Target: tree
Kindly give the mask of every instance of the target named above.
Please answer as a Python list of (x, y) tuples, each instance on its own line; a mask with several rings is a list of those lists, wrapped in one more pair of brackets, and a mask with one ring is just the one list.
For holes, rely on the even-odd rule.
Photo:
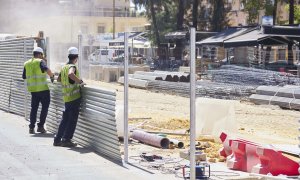
[(289, 0), (289, 23), (290, 25), (294, 24), (294, 0)]
[(278, 0), (274, 0), (273, 14), (273, 25), (276, 25), (277, 11), (278, 4)]
[(193, 0), (193, 4), (192, 9), (193, 7), (192, 12), (192, 22), (193, 22), (192, 26), (197, 30), (198, 18), (198, 12), (199, 0)]
[(155, 13), (154, 4), (152, 0), (149, 1), (151, 14), (152, 20), (153, 25), (155, 34), (156, 40), (157, 45), (160, 46), (160, 40), (159, 31), (157, 25), (156, 17)]
[[(289, 24), (292, 25), (294, 24), (294, 0), (289, 0)], [(292, 49), (293, 43), (291, 42), (289, 43), (288, 44), (288, 64), (293, 64), (293, 56)]]
[(162, 1), (158, 0), (133, 0), (133, 3), (137, 6), (141, 7), (145, 7), (146, 11), (147, 11), (146, 14), (149, 20), (150, 18), (152, 23), (151, 28), (153, 30), (155, 35), (154, 42), (156, 44), (159, 46), (161, 42), (160, 39), (159, 31), (157, 23), (156, 13), (156, 9), (158, 6), (159, 8), (162, 3)]
[(213, 3), (213, 9), (212, 26), (212, 30), (215, 31), (219, 31), (223, 30), (224, 26), (227, 24), (225, 12), (224, 0), (214, 0)]
[(184, 4), (184, 0), (178, 0), (179, 2), (178, 1), (178, 6), (177, 21), (177, 30), (183, 30), (184, 13), (185, 8)]
[(245, 4), (245, 8), (244, 10), (248, 13), (248, 17), (247, 20), (249, 25), (255, 25), (259, 22), (258, 21), (259, 10), (261, 10), (265, 8), (265, 1), (259, 0), (245, 0), (241, 1)]

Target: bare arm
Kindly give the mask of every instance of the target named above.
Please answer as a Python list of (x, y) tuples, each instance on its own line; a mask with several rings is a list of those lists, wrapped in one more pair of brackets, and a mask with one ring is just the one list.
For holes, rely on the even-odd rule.
[(47, 74), (51, 77), (55, 76), (54, 75), (50, 69), (48, 68), (46, 72), (47, 72)]
[(73, 67), (69, 69), (68, 76), (69, 78), (79, 84), (83, 81), (82, 80), (78, 78), (75, 74), (75, 68)]

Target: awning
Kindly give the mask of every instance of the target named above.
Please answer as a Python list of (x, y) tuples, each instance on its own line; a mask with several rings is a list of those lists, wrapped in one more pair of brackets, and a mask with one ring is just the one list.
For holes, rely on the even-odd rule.
[(263, 30), (256, 29), (256, 30), (251, 31), (241, 35), (235, 37), (224, 41), (224, 47), (226, 48), (235, 47), (252, 46), (256, 46), (260, 44), (265, 45), (283, 45), (288, 44), (291, 40), (286, 36), (282, 35), (278, 35), (264, 34)]
[(284, 36), (290, 40), (294, 40), (295, 41), (300, 42), (300, 27), (294, 26), (264, 26), (263, 29), (265, 34), (268, 34), (276, 36)]
[(299, 38), (300, 34), (300, 27), (294, 26), (263, 26), (264, 32), (266, 34), (274, 34), (281, 35), (294, 36), (298, 36)]
[(253, 29), (253, 28), (246, 27), (248, 28), (240, 27), (232, 27), (220, 32), (213, 36), (205, 39), (201, 41), (195, 43), (198, 45), (210, 45), (219, 46), (223, 46), (223, 42), (228, 39), (235, 37)]

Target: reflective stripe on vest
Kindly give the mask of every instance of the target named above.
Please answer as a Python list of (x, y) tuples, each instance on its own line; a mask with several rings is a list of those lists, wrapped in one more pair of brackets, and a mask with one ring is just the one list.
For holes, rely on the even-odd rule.
[(37, 78), (35, 79), (43, 78), (47, 78), (47, 76), (45, 75), (32, 75), (34, 76), (29, 76), (27, 77), (26, 75), (26, 79)]
[(63, 93), (63, 96), (71, 96), (79, 93), (80, 95), (80, 89), (77, 89), (69, 93)]
[(79, 84), (71, 84), (69, 81), (68, 73), (70, 68), (73, 67), (77, 68), (76, 69), (76, 74), (75, 74), (79, 79), (79, 75), (78, 68), (73, 64), (68, 64), (64, 66), (61, 71), (61, 80), (62, 86), (63, 98), (64, 102), (68, 102), (73, 101), (80, 98), (81, 97), (80, 93), (80, 89)]
[(63, 88), (73, 88), (79, 85), (75, 84), (71, 84), (69, 85), (62, 85)]
[(26, 71), (26, 76), (27, 88), (29, 92), (38, 92), (42, 91), (49, 90), (49, 88), (47, 82), (47, 77), (45, 72), (42, 72), (40, 65), (42, 60), (41, 59), (33, 58), (31, 59), (30, 59), (24, 63), (24, 67)]
[(47, 82), (33, 82), (31, 83), (27, 82), (27, 86), (29, 87), (32, 86), (30, 87), (35, 86), (36, 86), (48, 84)]

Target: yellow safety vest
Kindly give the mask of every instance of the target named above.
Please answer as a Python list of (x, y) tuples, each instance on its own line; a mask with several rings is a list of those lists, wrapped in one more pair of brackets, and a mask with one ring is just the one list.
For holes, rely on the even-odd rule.
[(46, 72), (43, 73), (40, 67), (40, 62), (41, 64), (42, 59), (32, 58), (25, 62), (24, 65), (26, 72), (26, 76), (27, 88), (29, 92), (38, 92), (42, 91), (49, 90), (48, 84), (47, 81), (47, 77)]
[(62, 85), (63, 99), (64, 102), (68, 102), (73, 101), (80, 98), (81, 96), (80, 92), (80, 88), (79, 84), (74, 83), (74, 84), (69, 83), (69, 79), (68, 74), (69, 70), (71, 67), (75, 67), (76, 69), (76, 76), (79, 77), (79, 75), (78, 68), (73, 64), (68, 64), (64, 66), (63, 67), (61, 71), (61, 81)]

